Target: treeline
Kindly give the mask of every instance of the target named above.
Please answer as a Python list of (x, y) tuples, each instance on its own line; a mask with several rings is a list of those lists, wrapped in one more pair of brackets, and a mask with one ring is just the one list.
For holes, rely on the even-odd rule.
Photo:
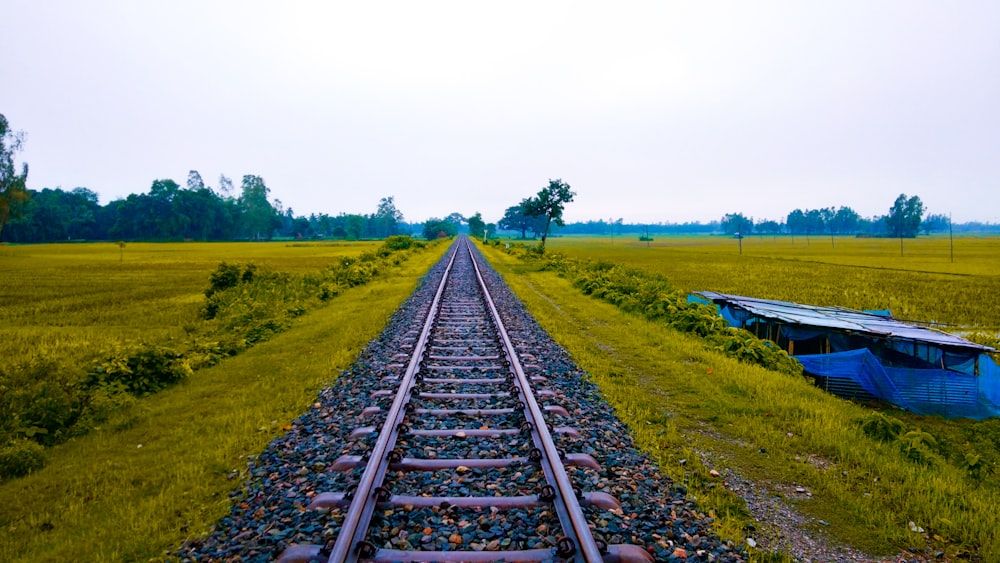
[[(672, 223), (627, 223), (616, 220), (593, 220), (589, 221), (569, 223), (553, 231), (556, 235), (624, 236), (633, 237), (646, 235), (651, 236), (737, 234), (736, 228), (721, 221)], [(826, 224), (814, 223), (808, 227), (794, 224), (790, 228), (786, 221), (761, 220), (755, 222), (753, 218), (746, 218), (742, 235), (812, 235), (829, 234)], [(842, 229), (834, 225), (834, 235), (889, 236), (884, 217), (876, 218), (860, 218), (853, 228)], [(979, 222), (953, 223), (952, 227), (953, 233), (1000, 233), (1000, 224)], [(920, 233), (925, 234), (948, 232), (948, 221), (946, 216), (930, 215), (921, 222)], [(541, 236), (542, 224), (536, 231), (529, 225), (525, 232), (525, 238), (536, 238)], [(502, 234), (522, 237), (519, 229), (504, 228)]]
[(26, 197), (17, 202), (8, 223), (0, 233), (0, 241), (21, 243), (54, 242), (72, 240), (188, 240), (209, 241), (232, 240), (269, 240), (275, 238), (335, 238), (351, 240), (382, 238), (412, 232), (413, 227), (403, 222), (403, 215), (395, 206), (393, 197), (382, 197), (375, 212), (368, 214), (353, 214), (296, 216), (291, 208), (283, 209), (280, 200), (270, 201), (270, 189), (259, 175), (244, 175), (237, 191), (229, 177), (220, 176), (218, 189), (208, 188), (198, 171), (190, 171), (185, 187), (170, 179), (155, 180), (147, 193), (135, 194), (100, 205), (97, 193), (87, 188), (26, 190)]
[(769, 220), (755, 221), (740, 213), (727, 213), (719, 223), (722, 233), (733, 235), (765, 234), (814, 235), (855, 235), (859, 236), (913, 238), (921, 232), (926, 235), (936, 232), (946, 232), (950, 230), (957, 232), (1000, 232), (1000, 225), (979, 223), (952, 224), (949, 216), (942, 214), (927, 214), (920, 197), (900, 194), (886, 214), (865, 218), (849, 207), (810, 209), (796, 209), (790, 212), (783, 221)]
[[(756, 220), (739, 212), (726, 214), (720, 221), (652, 224), (624, 223), (622, 219), (615, 219), (570, 223), (559, 229), (558, 234), (568, 235), (641, 236), (694, 234), (761, 235), (837, 235), (883, 237), (914, 237), (921, 233), (928, 235), (936, 232), (975, 233), (1000, 233), (1000, 224), (978, 222), (952, 223), (949, 217), (943, 214), (925, 214), (923, 206), (918, 197), (901, 194), (887, 214), (865, 218), (849, 207), (792, 210), (783, 220)], [(517, 213), (517, 208), (510, 208), (499, 224), (504, 229), (517, 232), (524, 239), (530, 233), (533, 238), (539, 236), (543, 225)]]

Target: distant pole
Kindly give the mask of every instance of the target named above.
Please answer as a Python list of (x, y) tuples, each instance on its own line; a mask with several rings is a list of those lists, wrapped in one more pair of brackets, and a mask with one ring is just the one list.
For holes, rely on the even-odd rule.
[(742, 235), (741, 228), (738, 228), (737, 239), (738, 237), (739, 245), (739, 254), (742, 255), (742, 239), (743, 239)]
[(902, 258), (903, 254), (903, 235), (901, 227), (899, 231), (900, 251), (900, 255)]
[(952, 264), (954, 261), (953, 234), (952, 218), (949, 212), (949, 229), (950, 251), (950, 260)]

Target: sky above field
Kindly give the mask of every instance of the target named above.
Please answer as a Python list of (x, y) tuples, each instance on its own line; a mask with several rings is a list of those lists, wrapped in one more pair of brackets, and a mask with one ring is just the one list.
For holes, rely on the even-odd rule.
[(223, 173), (238, 183), (245, 173), (262, 176), (276, 198), (296, 213), (373, 213), (381, 197), (392, 196), (408, 221), (480, 211), (488, 222), (559, 177), (578, 193), (564, 214), (568, 221), (622, 218), (627, 222), (711, 221), (731, 212), (780, 221), (793, 209), (848, 205), (865, 217), (886, 213), (898, 194), (919, 195), (930, 213), (951, 213), (955, 221), (1000, 221), (1000, 1), (691, 2), (440, 2), (74, 1), (0, 0), (0, 111), (27, 139), (19, 159), (30, 164), (29, 188), (90, 187), (105, 202), (147, 190), (154, 179), (171, 178), (184, 186), (189, 170), (198, 170), (212, 188)]

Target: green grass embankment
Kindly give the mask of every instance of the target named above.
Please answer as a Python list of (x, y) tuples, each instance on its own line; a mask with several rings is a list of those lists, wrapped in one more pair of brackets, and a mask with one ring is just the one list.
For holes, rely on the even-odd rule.
[(324, 306), (295, 319), (292, 328), (238, 355), (197, 372), (183, 382), (142, 400), (89, 434), (50, 449), (46, 468), (0, 486), (0, 560), (10, 562), (160, 560), (187, 538), (207, 533), (214, 522), (228, 511), (229, 493), (240, 486), (242, 478), (229, 476), (246, 470), (246, 456), (258, 454), (289, 422), (309, 407), (318, 392), (353, 362), (360, 350), (383, 329), (389, 317), (415, 288), (417, 281), (447, 248), (444, 244), (411, 256), (392, 273), (361, 286), (348, 289)]
[[(991, 480), (977, 478), (961, 468), (931, 456), (915, 456), (891, 442), (881, 442), (862, 431), (861, 423), (872, 418), (872, 410), (829, 395), (802, 379), (735, 361), (709, 349), (703, 340), (680, 333), (582, 294), (569, 280), (541, 269), (541, 263), (524, 262), (494, 246), (483, 251), (540, 323), (595, 380), (620, 417), (631, 427), (637, 442), (676, 481), (686, 484), (704, 511), (714, 514), (721, 536), (743, 542), (749, 517), (743, 502), (708, 471), (729, 469), (762, 485), (809, 518), (807, 528), (873, 554), (888, 556), (910, 546), (940, 550), (957, 559), (976, 554), (984, 560), (1000, 560), (1000, 542), (995, 535), (1000, 519), (994, 507), (1000, 505), (1000, 492)], [(925, 531), (911, 532), (910, 521)], [(811, 494), (796, 493), (800, 487)]]

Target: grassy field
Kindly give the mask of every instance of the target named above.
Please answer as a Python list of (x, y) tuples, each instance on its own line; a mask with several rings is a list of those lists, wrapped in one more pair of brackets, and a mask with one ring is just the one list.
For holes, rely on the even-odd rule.
[[(886, 410), (912, 431), (929, 432), (937, 441), (919, 462), (897, 445), (874, 439), (860, 429), (874, 411), (824, 394), (804, 381), (737, 362), (705, 348), (704, 343), (581, 294), (567, 279), (491, 247), (485, 252), (543, 325), (595, 379), (640, 443), (674, 479), (687, 485), (724, 536), (742, 542), (750, 519), (742, 502), (708, 471), (733, 471), (752, 479), (809, 517), (808, 529), (881, 555), (891, 555), (910, 545), (927, 545), (957, 560), (977, 553), (985, 560), (999, 560), (1000, 487), (995, 481), (1000, 440), (1000, 422), (949, 421)], [(159, 560), (186, 538), (203, 533), (228, 509), (228, 493), (239, 484), (247, 455), (255, 454), (313, 400), (316, 391), (346, 367), (444, 250), (443, 245), (412, 256), (389, 275), (346, 291), (315, 310), (296, 318), (291, 329), (126, 408), (90, 433), (49, 449), (46, 468), (0, 485), (0, 561)], [(177, 342), (195, 331), (209, 276), (221, 261), (265, 264), (278, 271), (311, 272), (341, 258), (373, 250), (378, 243), (351, 245), (295, 245), (275, 244), (130, 244), (122, 251), (115, 245), (0, 246), (0, 284), (13, 289), (0, 296), (1, 363), (54, 353), (64, 361), (81, 361), (113, 341)], [(954, 280), (970, 280), (961, 302), (975, 303), (974, 289), (996, 287), (997, 239), (956, 238), (956, 262), (949, 262), (946, 239), (904, 241), (906, 255), (898, 257), (898, 241), (821, 239), (747, 239), (741, 257), (732, 238), (658, 239), (651, 245), (617, 239), (549, 239), (552, 251), (630, 265), (666, 274), (681, 289), (701, 289), (857, 307), (886, 307), (847, 299), (867, 288), (904, 301), (919, 316), (965, 326), (996, 327), (1000, 322), (979, 320), (970, 304), (941, 310), (940, 317), (924, 316), (921, 308), (963, 287)], [(962, 453), (982, 454), (977, 473), (951, 458)], [(998, 316), (992, 303), (979, 303), (989, 316)], [(911, 520), (925, 532), (911, 532)], [(828, 267), (829, 277), (814, 273)]]
[[(919, 417), (891, 409), (881, 411), (887, 420), (900, 422), (909, 442), (884, 441), (865, 431), (862, 425), (882, 420), (874, 410), (824, 394), (804, 380), (733, 361), (707, 348), (704, 342), (582, 294), (569, 280), (543, 269), (540, 262), (524, 261), (493, 246), (485, 252), (540, 322), (595, 379), (642, 446), (676, 479), (689, 485), (704, 509), (716, 515), (719, 532), (742, 542), (750, 519), (742, 502), (708, 472), (731, 470), (758, 483), (809, 517), (808, 529), (884, 557), (913, 545), (943, 552), (950, 558), (1000, 559), (1000, 542), (993, 536), (1000, 523), (993, 507), (1000, 503), (1000, 487), (995, 483), (1000, 449), (1000, 422)], [(804, 240), (744, 241), (743, 257), (732, 239), (707, 238), (661, 240), (651, 245), (602, 239), (550, 238), (549, 252), (633, 266), (666, 275), (680, 289), (705, 289), (763, 297), (858, 307), (886, 307), (885, 303), (862, 303), (850, 296), (875, 291), (894, 293), (917, 314), (956, 291), (953, 279), (970, 278), (963, 301), (971, 304), (984, 285), (996, 284), (998, 239), (963, 239), (955, 244), (967, 254), (951, 266), (946, 240), (929, 240), (924, 252), (898, 257), (883, 256), (886, 241), (846, 240), (831, 249), (829, 239), (813, 239), (807, 248)], [(945, 323), (994, 328), (997, 310), (979, 294), (981, 315), (971, 306), (940, 310)]]
[(251, 262), (280, 271), (301, 272), (318, 270), (345, 256), (354, 257), (377, 248), (380, 242), (350, 243), (129, 243), (123, 250), (115, 243), (103, 243), (0, 246), (0, 331), (0, 364), (15, 364), (42, 357), (61, 362), (84, 361), (100, 350), (128, 341), (162, 342), (184, 338), (204, 301), (203, 291), (208, 287), (209, 274), (222, 262)]
[(572, 257), (625, 264), (665, 275), (677, 289), (688, 292), (702, 290), (803, 303), (865, 309), (890, 309), (897, 318), (940, 322), (962, 328), (1000, 332), (1000, 303), (991, 297), (1000, 294), (1000, 237), (959, 237), (954, 240), (954, 263), (948, 237), (921, 237), (903, 242), (903, 257), (897, 239), (836, 237), (832, 245), (829, 237), (812, 237), (807, 244), (805, 237), (751, 237), (743, 239), (743, 254), (739, 254), (739, 240), (720, 237), (665, 237), (648, 243), (618, 238), (613, 245), (610, 238), (550, 238), (548, 248)]
[[(197, 371), (181, 383), (134, 403), (85, 435), (48, 449), (45, 468), (0, 485), (0, 561), (117, 561), (160, 560), (186, 538), (203, 533), (228, 510), (229, 492), (240, 486), (247, 456), (257, 453), (313, 400), (316, 393), (351, 363), (366, 343), (377, 335), (398, 305), (412, 292), (419, 277), (442, 255), (444, 244), (417, 253), (366, 285), (350, 288), (318, 308), (296, 318), (291, 329), (215, 365)], [(117, 246), (109, 250), (99, 245), (61, 245), (30, 247), (0, 247), (0, 263), (5, 281), (16, 281), (23, 300), (44, 302), (33, 315), (28, 304), (13, 314), (5, 301), (2, 315), (43, 334), (62, 331), (66, 342), (90, 341), (77, 346), (76, 355), (115, 338), (169, 339), (183, 337), (185, 323), (196, 323), (210, 272), (223, 260), (268, 264), (286, 271), (310, 272), (341, 258), (372, 250), (378, 243), (350, 245), (197, 244), (129, 245), (121, 262)], [(25, 277), (49, 282), (26, 283)], [(89, 284), (97, 288), (86, 296)], [(72, 296), (60, 299), (60, 290)]]

